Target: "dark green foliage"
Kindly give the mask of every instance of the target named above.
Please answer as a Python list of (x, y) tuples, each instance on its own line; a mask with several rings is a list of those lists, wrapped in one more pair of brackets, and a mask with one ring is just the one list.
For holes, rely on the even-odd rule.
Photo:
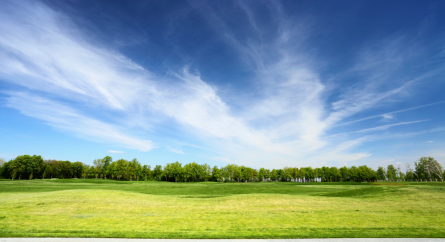
[(388, 179), (389, 180), (395, 180), (396, 178), (396, 172), (397, 172), (396, 168), (392, 165), (388, 165), (387, 167), (386, 176)]
[(151, 166), (143, 165), (136, 159), (129, 161), (121, 159), (114, 162), (110, 156), (94, 160), (94, 166), (90, 166), (78, 161), (76, 162), (52, 160), (43, 160), (41, 156), (35, 156), (23, 155), (3, 164), (0, 169), (0, 176), (7, 179), (57, 178), (62, 179), (72, 178), (109, 179), (121, 181), (137, 181), (141, 180), (148, 181), (191, 182), (202, 182), (206, 181), (225, 182), (275, 182), (280, 181), (285, 182), (290, 181), (307, 183), (320, 182), (373, 182), (377, 180), (411, 180), (420, 179), (432, 181), (436, 179), (442, 181), (444, 175), (441, 165), (431, 157), (422, 157), (415, 165), (415, 173), (408, 165), (406, 175), (400, 171), (400, 167), (396, 169), (393, 165), (388, 165), (387, 169), (380, 167), (375, 171), (365, 165), (357, 167), (353, 166), (349, 168), (345, 166), (339, 169), (335, 167), (323, 167), (319, 168), (305, 167), (298, 168), (294, 167), (286, 167), (282, 169), (274, 169), (270, 170), (263, 168), (258, 169), (230, 164), (220, 168), (216, 167), (211, 168), (207, 163), (201, 165), (194, 162), (184, 165), (178, 162), (168, 164), (164, 167), (156, 165), (152, 171)]

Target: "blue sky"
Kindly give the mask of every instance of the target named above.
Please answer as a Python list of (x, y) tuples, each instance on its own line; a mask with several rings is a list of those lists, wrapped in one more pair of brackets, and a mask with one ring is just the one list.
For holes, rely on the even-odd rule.
[(136, 1), (2, 1), (0, 12), (0, 156), (7, 160), (23, 154), (38, 154), (47, 159), (62, 159), (92, 164), (93, 159), (110, 155), (114, 158), (137, 159), (142, 163), (152, 165), (177, 161), (205, 163), (221, 166), (231, 163), (253, 167), (280, 168), (287, 166), (356, 166), (365, 164), (374, 168), (391, 164), (404, 166), (423, 156), (432, 156), (442, 163), (445, 159), (445, 64), (445, 1), (155, 1)]

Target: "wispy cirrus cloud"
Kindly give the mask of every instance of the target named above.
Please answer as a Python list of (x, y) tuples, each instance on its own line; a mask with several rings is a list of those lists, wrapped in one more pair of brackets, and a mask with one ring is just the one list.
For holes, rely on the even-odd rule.
[(7, 106), (18, 110), (25, 115), (42, 120), (48, 125), (56, 129), (81, 138), (106, 143), (116, 144), (133, 149), (137, 149), (143, 151), (148, 151), (156, 147), (152, 141), (135, 137), (128, 134), (128, 131), (123, 131), (121, 127), (94, 119), (84, 115), (73, 109), (68, 106), (44, 98), (21, 92), (7, 93), (11, 96), (7, 99)]
[(379, 126), (371, 128), (362, 129), (362, 130), (355, 131), (344, 133), (336, 134), (329, 137), (331, 137), (341, 135), (359, 133), (370, 132), (375, 131), (386, 130), (390, 128), (391, 127), (403, 125), (418, 123), (427, 121), (429, 120), (416, 120), (418, 121), (404, 122), (398, 123), (386, 125)]
[(435, 105), (444, 104), (445, 102), (445, 101), (442, 101), (433, 103), (430, 104), (422, 105), (410, 108), (399, 110), (382, 114), (370, 116), (368, 117), (352, 121), (342, 123), (335, 125), (338, 126), (345, 125), (354, 123), (367, 120), (381, 117), (387, 119), (392, 119), (394, 114), (402, 113), (405, 112), (413, 110), (431, 106)]
[(107, 152), (112, 153), (123, 153), (125, 152), (121, 151), (110, 150)]
[(167, 147), (170, 152), (171, 150), (171, 152), (183, 155), (185, 154), (182, 150), (176, 149), (169, 147)]
[[(310, 158), (314, 163), (336, 160), (348, 162), (371, 156), (370, 152), (355, 152), (351, 150), (372, 139), (366, 134), (358, 138), (347, 135), (383, 131), (395, 126), (414, 124), (425, 120), (396, 123), (343, 133), (334, 137), (325, 135), (337, 127), (379, 117), (389, 117), (394, 114), (441, 103), (429, 104), (346, 122), (341, 122), (409, 89), (411, 85), (431, 74), (417, 76), (406, 81), (385, 87), (386, 81), (394, 76), (390, 73), (403, 70), (403, 62), (415, 54), (404, 52), (399, 39), (391, 40), (380, 50), (363, 50), (354, 66), (343, 75), (360, 75), (365, 81), (341, 89), (341, 93), (327, 103), (326, 97), (332, 94), (323, 79), (320, 64), (306, 49), (305, 41), (312, 35), (306, 19), (295, 25), (283, 11), (279, 3), (272, 2), (270, 16), (274, 31), (262, 28), (257, 15), (244, 3), (234, 4), (236, 11), (244, 13), (248, 23), (243, 29), (249, 32), (249, 39), (234, 30), (224, 17), (207, 4), (197, 6), (209, 21), (210, 25), (219, 30), (225, 43), (233, 48), (251, 72), (250, 83), (254, 88), (249, 95), (241, 96), (237, 101), (243, 105), (230, 105), (233, 98), (230, 93), (223, 95), (196, 71), (186, 67), (180, 70), (168, 70), (169, 76), (159, 75), (127, 58), (116, 50), (94, 44), (64, 15), (37, 1), (6, 2), (0, 13), (0, 78), (22, 88), (18, 91), (7, 91), (6, 106), (19, 110), (24, 115), (39, 119), (51, 127), (81, 138), (103, 143), (117, 144), (127, 148), (148, 151), (160, 146), (156, 141), (156, 130), (173, 130), (186, 136), (217, 153), (212, 159), (256, 166), (283, 166), (300, 162)], [(167, 144), (162, 144), (174, 153), (185, 154), (182, 150), (170, 148)], [(109, 153), (119, 153), (110, 149)]]

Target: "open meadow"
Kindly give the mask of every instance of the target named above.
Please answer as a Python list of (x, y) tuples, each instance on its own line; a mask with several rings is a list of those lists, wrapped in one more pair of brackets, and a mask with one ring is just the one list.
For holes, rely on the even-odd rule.
[(213, 182), (191, 183), (147, 182), (130, 182), (95, 179), (62, 179), (58, 180), (0, 180), (0, 237), (111, 237), (134, 238), (327, 238), (350, 237), (445, 237), (445, 183), (352, 183), (304, 183), (284, 182), (262, 183), (217, 183)]

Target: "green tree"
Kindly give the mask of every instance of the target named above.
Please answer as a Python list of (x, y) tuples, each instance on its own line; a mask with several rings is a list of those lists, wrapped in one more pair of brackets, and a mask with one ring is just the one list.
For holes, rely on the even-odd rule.
[(173, 177), (175, 182), (176, 182), (181, 178), (182, 174), (182, 164), (177, 161), (175, 163), (171, 163), (170, 165), (171, 169), (170, 173), (172, 177)]
[(144, 165), (143, 168), (143, 176), (145, 179), (146, 180), (150, 180), (152, 179), (151, 174), (152, 176), (151, 172), (152, 174), (151, 170), (151, 166), (149, 165)]
[(313, 167), (307, 167), (306, 169), (305, 167), (305, 172), (306, 176), (310, 183), (311, 181), (312, 183), (314, 176), (314, 172), (312, 168)]
[(291, 176), (294, 181), (295, 182), (296, 182), (298, 177), (299, 177), (299, 169), (295, 167), (293, 169), (292, 167)]
[(74, 178), (81, 178), (83, 173), (83, 170), (84, 166), (82, 162), (78, 161), (72, 164), (73, 174)]
[(386, 180), (386, 176), (387, 172), (386, 172), (385, 168), (384, 168), (380, 166), (379, 166), (377, 170), (377, 175), (379, 180)]
[(221, 171), (217, 166), (214, 166), (212, 169), (212, 180), (216, 182), (223, 182)]
[(356, 166), (352, 166), (349, 168), (349, 172), (351, 180), (351, 181), (355, 181), (355, 182), (359, 181), (359, 172), (357, 167)]
[(204, 180), (207, 181), (211, 178), (211, 175), (212, 171), (210, 165), (209, 165), (205, 163), (204, 165), (203, 163), (202, 167), (201, 165), (204, 177)]
[(340, 172), (342, 180), (345, 181), (349, 181), (349, 169), (345, 166), (341, 168), (340, 167)]
[(93, 162), (94, 165), (96, 169), (96, 173), (99, 174), (101, 174), (103, 170), (104, 164), (104, 160), (102, 159), (95, 159)]
[(337, 167), (332, 167), (328, 170), (330, 170), (330, 180), (334, 182), (338, 182), (340, 180), (341, 176), (341, 174)]
[(436, 161), (433, 157), (422, 157), (417, 161), (415, 162), (416, 172), (417, 176), (421, 179), (429, 179), (429, 181), (432, 181), (432, 179), (438, 179), (442, 181), (443, 181), (442, 172), (442, 168), (441, 164)]
[(72, 178), (73, 174), (73, 172), (72, 165), (70, 161), (58, 161), (60, 170), (59, 174), (59, 178)]
[(272, 181), (276, 181), (280, 178), (279, 177), (278, 173), (276, 169), (273, 169), (271, 172), (270, 179), (271, 177)]
[(10, 165), (12, 161), (7, 162), (3, 163), (2, 168), (1, 166), (1, 171), (0, 176), (7, 179), (11, 178), (11, 172), (12, 174), (10, 167)]
[(153, 171), (153, 175), (155, 179), (155, 180), (160, 181), (162, 180), (163, 174), (162, 166), (160, 165), (156, 165)]
[(301, 167), (299, 171), (299, 175), (302, 182), (306, 182), (306, 169), (302, 167)]
[(387, 175), (388, 180), (394, 180), (396, 179), (396, 175), (397, 171), (395, 167), (392, 165), (388, 165), (387, 168), (386, 177)]
[(20, 180), (22, 176), (26, 174), (26, 160), (25, 156), (17, 156), (16, 158), (11, 161), (10, 168), (12, 171), (12, 176), (11, 174), (12, 179), (18, 177), (19, 179)]
[(103, 161), (103, 173), (106, 175), (104, 176), (109, 175), (107, 176), (111, 175), (112, 172), (109, 170), (109, 166), (110, 166), (112, 162), (112, 157), (108, 156), (107, 156), (102, 159)]
[(406, 166), (406, 174), (405, 179), (408, 180), (413, 180), (415, 179), (415, 175), (413, 170), (410, 165), (410, 164), (407, 163)]

